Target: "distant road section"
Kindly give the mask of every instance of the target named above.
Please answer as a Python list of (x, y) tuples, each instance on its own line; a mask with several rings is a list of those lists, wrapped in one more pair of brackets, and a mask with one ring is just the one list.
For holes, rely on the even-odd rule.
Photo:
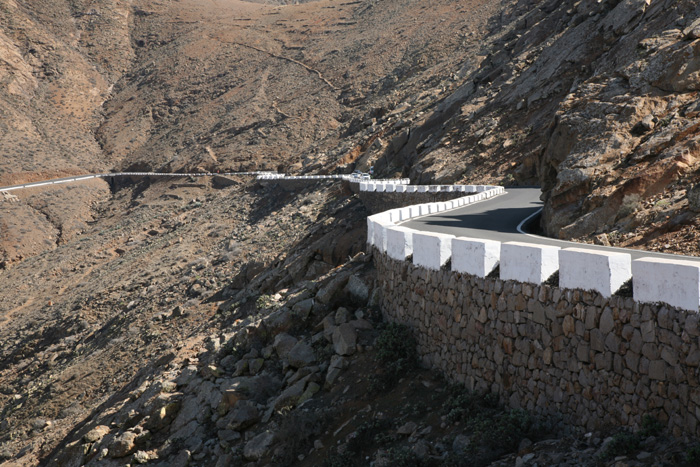
[(250, 175), (258, 175), (269, 174), (272, 172), (266, 172), (243, 172), (221, 173), (161, 173), (139, 172), (117, 173), (109, 173), (86, 175), (60, 178), (5, 187), (0, 187), (0, 192), (4, 192), (22, 189), (73, 182), (75, 182), (97, 178), (103, 178), (145, 176), (176, 177), (192, 177), (215, 176)]
[(544, 237), (524, 232), (521, 226), (525, 220), (534, 216), (543, 208), (543, 202), (539, 199), (541, 192), (539, 188), (527, 188), (511, 187), (502, 195), (455, 209), (407, 221), (401, 225), (410, 229), (448, 234), (458, 236), (493, 240), (503, 242), (523, 242), (567, 248), (575, 247), (630, 254), (634, 260), (645, 257), (688, 260), (700, 263), (700, 258), (687, 256), (651, 252), (626, 248), (618, 248), (572, 242)]

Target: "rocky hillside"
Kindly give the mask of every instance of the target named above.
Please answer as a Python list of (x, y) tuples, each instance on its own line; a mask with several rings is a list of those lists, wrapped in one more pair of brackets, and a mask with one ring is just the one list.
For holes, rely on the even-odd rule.
[(577, 1), (519, 2), (516, 8), (503, 10), (501, 18), (511, 18), (480, 66), (461, 87), (440, 105), (441, 109), (398, 140), (402, 147), (385, 152), (382, 167), (397, 169), (419, 181), (490, 180), (503, 183), (536, 183), (542, 187), (545, 206), (542, 222), (543, 231), (551, 236), (698, 255), (697, 236), (698, 102), (699, 24), (700, 8), (695, 1), (624, 0), (620, 1)]
[[(414, 182), (454, 181), (541, 184), (546, 205), (542, 226), (549, 235), (697, 254), (695, 136), (699, 7), (694, 1), (533, 1), (439, 0), (424, 4), (413, 0), (288, 2), (242, 2), (234, 0), (30, 1), (0, 1), (1, 185), (68, 174), (112, 170), (214, 171), (268, 169), (302, 173), (329, 173), (374, 167), (383, 176), (409, 175)], [(547, 441), (562, 427), (498, 406), (492, 398), (450, 387), (442, 377), (414, 367), (407, 333), (382, 323), (373, 301), (374, 270), (364, 250), (366, 207), (341, 183), (326, 182), (291, 191), (261, 186), (243, 176), (229, 179), (128, 180), (110, 188), (104, 181), (24, 191), (0, 198), (0, 459), (8, 465), (118, 465), (149, 462), (164, 465), (267, 465), (442, 465), (485, 464), (511, 452), (502, 462), (572, 463), (612, 462), (622, 454), (636, 462), (680, 462), (697, 454), (686, 441), (670, 439), (650, 426), (635, 434), (565, 432), (567, 437)]]

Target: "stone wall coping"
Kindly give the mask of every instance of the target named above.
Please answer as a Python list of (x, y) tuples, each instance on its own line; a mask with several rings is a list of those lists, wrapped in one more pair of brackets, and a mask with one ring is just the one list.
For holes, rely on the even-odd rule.
[[(576, 247), (565, 248), (521, 242), (500, 242), (483, 239), (465, 239), (458, 237), (449, 243), (449, 251), (440, 254), (452, 259), (452, 269), (485, 278), (498, 266), (500, 279), (520, 281), (524, 283), (541, 284), (555, 273), (559, 272), (559, 284), (561, 288), (595, 291), (609, 298), (633, 277), (633, 298), (639, 303), (650, 303), (661, 302), (692, 311), (700, 311), (700, 265), (693, 262), (679, 259), (648, 258), (632, 261), (629, 254), (622, 252), (608, 252)], [(452, 190), (467, 191), (472, 194), (444, 202), (418, 204), (391, 211), (390, 224), (378, 214), (368, 217), (368, 243), (378, 248), (383, 253), (387, 252), (387, 228), (396, 223), (452, 209), (494, 197), (506, 191), (503, 187), (488, 185), (455, 185)], [(434, 192), (442, 185), (402, 185), (401, 189), (411, 192), (415, 191)], [(410, 236), (406, 230), (398, 230), (393, 232), (394, 240), (400, 245), (400, 235)], [(416, 249), (415, 234), (424, 232), (413, 231), (412, 248)], [(414, 264), (421, 265), (420, 255), (417, 263), (415, 250), (413, 256)], [(391, 257), (397, 259), (400, 254), (396, 248)], [(435, 265), (435, 261), (428, 263), (432, 269)]]
[(422, 267), (433, 270), (439, 270), (451, 259), (451, 243), (454, 236), (452, 235), (430, 232), (422, 232), (414, 231), (412, 235), (413, 257), (413, 264)]
[(624, 284), (632, 277), (631, 264), (631, 257), (628, 253), (614, 252), (608, 252), (578, 248), (564, 248), (559, 251), (559, 286), (565, 288), (591, 290), (597, 291), (607, 298), (612, 296)]
[(499, 265), (500, 261), (501, 242), (492, 240), (462, 237), (456, 237), (452, 239), (452, 252), (451, 267), (453, 271), (474, 275), (478, 277), (485, 278)]
[(540, 284), (544, 282), (559, 269), (558, 253), (561, 248), (557, 247), (520, 242), (506, 242), (501, 244), (500, 277), (503, 280), (514, 280), (526, 283)]
[(633, 295), (636, 301), (644, 303), (664, 302), (676, 307), (698, 312), (700, 301), (700, 265), (690, 261), (659, 258), (640, 258), (632, 262), (633, 290)]

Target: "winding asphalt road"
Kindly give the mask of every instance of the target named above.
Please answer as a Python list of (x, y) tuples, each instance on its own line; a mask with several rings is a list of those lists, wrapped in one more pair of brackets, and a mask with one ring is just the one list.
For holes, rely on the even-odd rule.
[(574, 247), (630, 254), (633, 260), (646, 257), (687, 260), (700, 263), (700, 258), (687, 256), (650, 252), (632, 249), (599, 246), (554, 239), (526, 233), (522, 227), (525, 220), (538, 214), (544, 204), (539, 198), (541, 192), (539, 188), (527, 188), (511, 187), (502, 195), (452, 210), (413, 219), (401, 224), (402, 226), (416, 230), (450, 234), (456, 236), (495, 240), (502, 242), (523, 242), (567, 248)]
[[(623, 248), (606, 247), (572, 242), (544, 237), (525, 232), (523, 226), (527, 220), (537, 215), (544, 204), (539, 199), (541, 192), (539, 188), (510, 187), (502, 195), (455, 209), (410, 220), (400, 225), (417, 230), (451, 234), (456, 236), (488, 239), (503, 242), (514, 241), (556, 246), (563, 248), (574, 247), (631, 254), (633, 260), (646, 257), (689, 260), (700, 263), (700, 258), (680, 255), (666, 254)], [(188, 177), (244, 175), (257, 175), (270, 172), (200, 173), (185, 174), (179, 173), (162, 173), (139, 172), (135, 173), (107, 173), (68, 177), (5, 187), (0, 187), (0, 192), (7, 192), (20, 189), (73, 182), (97, 178), (145, 176)]]

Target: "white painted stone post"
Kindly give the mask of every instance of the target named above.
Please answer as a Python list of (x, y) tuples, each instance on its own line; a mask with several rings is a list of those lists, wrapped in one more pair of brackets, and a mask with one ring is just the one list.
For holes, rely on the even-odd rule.
[(423, 205), (412, 205), (407, 208), (410, 210), (410, 217), (408, 218), (413, 218), (421, 216), (421, 206)]
[(387, 252), (388, 256), (396, 260), (404, 261), (409, 256), (413, 253), (412, 241), (414, 230), (398, 226), (386, 227), (387, 243)]
[(372, 244), (376, 247), (382, 252), (386, 252), (386, 228), (394, 225), (391, 221), (391, 216), (387, 212), (383, 213), (377, 214), (370, 216), (373, 220), (374, 224), (373, 229), (373, 240)]
[(403, 207), (405, 208), (400, 208), (398, 209), (399, 213), (399, 221), (404, 221), (410, 219), (410, 209), (407, 207)]
[(396, 192), (400, 192), (402, 193), (407, 191), (406, 188), (407, 188), (406, 185), (397, 185), (395, 189)]
[(597, 291), (605, 297), (610, 297), (627, 281), (632, 277), (631, 266), (631, 256), (625, 253), (609, 252), (578, 248), (566, 248), (559, 251), (559, 286), (563, 288), (589, 290)]
[(417, 266), (419, 266), (434, 270), (438, 270), (451, 258), (451, 241), (455, 236), (451, 235), (429, 232), (421, 232), (415, 231), (413, 235), (413, 263)]
[(507, 242), (501, 244), (500, 271), (500, 278), (503, 280), (513, 280), (536, 284), (540, 284), (544, 282), (559, 269), (558, 256), (559, 247), (532, 244), (517, 242)]
[(451, 264), (452, 270), (477, 276), (483, 278), (487, 276), (494, 270), (499, 263), (500, 259), (501, 243), (497, 241), (462, 237), (456, 237), (452, 239), (452, 257)]
[(642, 303), (664, 302), (672, 306), (695, 312), (699, 311), (700, 299), (700, 264), (692, 261), (660, 258), (641, 258), (632, 262), (633, 288), (633, 296), (636, 301)]

